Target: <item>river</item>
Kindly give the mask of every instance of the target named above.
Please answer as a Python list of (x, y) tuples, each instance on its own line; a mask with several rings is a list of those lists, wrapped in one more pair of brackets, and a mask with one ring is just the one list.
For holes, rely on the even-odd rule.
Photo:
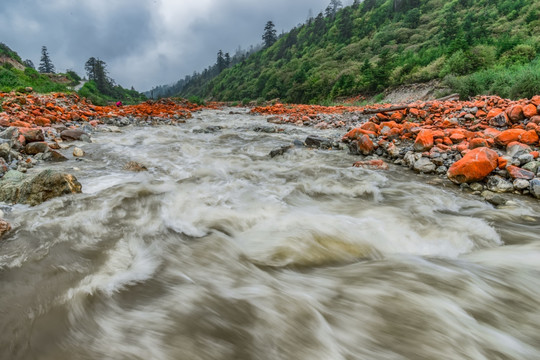
[[(263, 117), (244, 113), (230, 114), (228, 110), (205, 110), (179, 126), (123, 128), (121, 133), (96, 132), (92, 144), (84, 144), (84, 161), (71, 160), (55, 167), (73, 173), (83, 185), (83, 194), (56, 198), (38, 206), (3, 206), (4, 216), (15, 228), (0, 244), (0, 359), (310, 359), (540, 359), (540, 201), (518, 196), (513, 205), (497, 208), (453, 186), (429, 185), (429, 179), (395, 166), (386, 172), (351, 167), (357, 159), (343, 150), (315, 150), (298, 147), (271, 159), (268, 152), (314, 133), (339, 138), (343, 131), (276, 125), (284, 130), (274, 133), (255, 131), (258, 126), (269, 126)], [(150, 171), (135, 173), (121, 170), (127, 161), (143, 162)]]

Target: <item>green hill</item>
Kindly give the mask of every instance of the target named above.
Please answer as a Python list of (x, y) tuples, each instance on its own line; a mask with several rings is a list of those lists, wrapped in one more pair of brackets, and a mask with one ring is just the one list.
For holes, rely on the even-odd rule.
[[(14, 91), (25, 92), (28, 87), (39, 93), (60, 92), (73, 92), (72, 88), (80, 83), (81, 79), (74, 71), (69, 71), (64, 74), (53, 74), (55, 73), (41, 74), (32, 67), (27, 66), (16, 52), (10, 49), (7, 45), (0, 43), (0, 92), (5, 92)], [(86, 82), (78, 92), (81, 96), (86, 97), (91, 100), (94, 104), (103, 105), (120, 100), (127, 104), (145, 101), (146, 97), (142, 94), (134, 90), (125, 89), (118, 85), (103, 72), (103, 81), (98, 84), (94, 80)]]
[(459, 92), (463, 98), (479, 94), (496, 94), (509, 98), (529, 97), (540, 92), (540, 2), (531, 0), (365, 0), (333, 12), (328, 10), (282, 36), (272, 46), (251, 54), (248, 58), (229, 68), (209, 80), (201, 81), (200, 77), (191, 78), (182, 88), (180, 96), (197, 96), (227, 101), (253, 99), (270, 100), (279, 97), (282, 101), (302, 103), (316, 103), (359, 94), (374, 95), (390, 87), (439, 79), (452, 90)]

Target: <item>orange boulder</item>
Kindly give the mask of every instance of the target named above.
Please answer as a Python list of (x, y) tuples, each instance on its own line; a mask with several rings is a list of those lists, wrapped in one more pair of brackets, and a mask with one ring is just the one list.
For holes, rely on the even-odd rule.
[(423, 152), (426, 151), (430, 150), (434, 145), (434, 140), (432, 131), (428, 129), (422, 129), (418, 134), (415, 141), (414, 146), (415, 151)]
[(532, 118), (533, 116), (537, 115), (537, 106), (536, 106), (532, 104), (528, 104), (530, 105), (526, 105), (523, 109), (523, 112), (524, 116), (528, 118)]
[(505, 146), (512, 142), (517, 141), (519, 141), (520, 138), (526, 131), (522, 129), (510, 129), (502, 132), (498, 135), (495, 138), (495, 142), (496, 144), (501, 146)]
[(479, 181), (483, 179), (498, 167), (498, 154), (494, 151), (485, 147), (477, 148), (470, 151), (460, 160), (453, 164), (448, 171), (447, 175), (449, 179), (455, 183), (467, 183)]

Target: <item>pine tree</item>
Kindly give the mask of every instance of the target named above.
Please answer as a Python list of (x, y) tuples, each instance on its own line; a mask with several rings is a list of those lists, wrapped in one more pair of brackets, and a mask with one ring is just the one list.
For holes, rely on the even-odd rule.
[(49, 56), (46, 46), (42, 46), (42, 51), (41, 61), (38, 70), (41, 73), (54, 73), (55, 71), (54, 65), (52, 63)]
[(271, 46), (277, 41), (277, 37), (274, 23), (272, 21), (268, 21), (264, 29), (264, 33), (262, 37), (263, 40), (266, 48), (270, 47)]
[(220, 49), (217, 54), (217, 58), (216, 65), (218, 72), (219, 73), (220, 73), (226, 68), (224, 55), (222, 50)]

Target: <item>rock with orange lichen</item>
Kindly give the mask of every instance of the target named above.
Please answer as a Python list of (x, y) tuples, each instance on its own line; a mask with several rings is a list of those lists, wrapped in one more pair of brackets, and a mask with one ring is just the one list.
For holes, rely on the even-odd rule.
[(427, 129), (424, 129), (419, 132), (416, 138), (414, 145), (414, 149), (417, 151), (421, 152), (430, 150), (434, 145), (434, 140), (432, 131)]
[(499, 155), (494, 151), (485, 147), (477, 148), (470, 151), (460, 160), (454, 163), (449, 169), (447, 175), (450, 180), (457, 184), (476, 182), (482, 180), (498, 167), (498, 161)]
[(352, 165), (355, 167), (359, 167), (366, 168), (374, 170), (387, 170), (389, 169), (389, 165), (385, 162), (383, 160), (377, 159), (373, 159), (375, 160), (359, 161), (356, 162)]

